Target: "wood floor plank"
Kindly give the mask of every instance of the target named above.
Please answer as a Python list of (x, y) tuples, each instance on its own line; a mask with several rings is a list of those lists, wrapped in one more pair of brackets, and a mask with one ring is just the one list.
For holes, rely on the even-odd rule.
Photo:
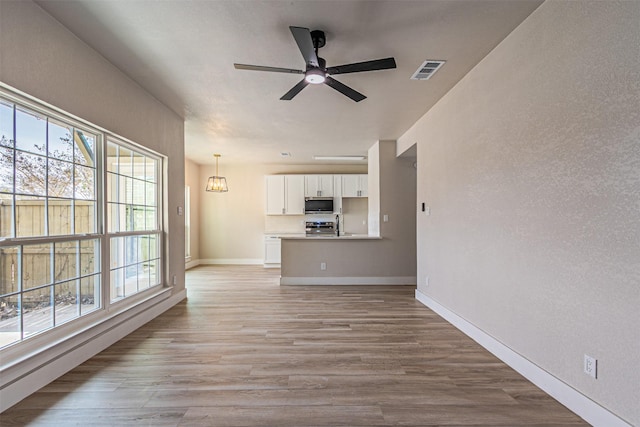
[(188, 299), (0, 415), (0, 424), (47, 426), (66, 425), (241, 426), (368, 426), (385, 425), (452, 426), (569, 427), (587, 424), (426, 307), (414, 300), (414, 288), (405, 286), (379, 286), (369, 287), (327, 286), (279, 287), (279, 270), (250, 266), (203, 266), (187, 272)]

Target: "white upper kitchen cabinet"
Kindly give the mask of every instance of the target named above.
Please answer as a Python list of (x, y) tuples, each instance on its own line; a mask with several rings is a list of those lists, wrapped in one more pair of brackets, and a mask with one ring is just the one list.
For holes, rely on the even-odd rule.
[(305, 208), (304, 197), (304, 175), (285, 175), (285, 214), (290, 215), (304, 215)]
[(266, 177), (266, 215), (304, 215), (304, 175), (270, 175)]
[(305, 197), (334, 197), (334, 180), (333, 175), (305, 175)]
[(342, 197), (368, 197), (368, 174), (351, 174), (349, 175), (342, 175)]

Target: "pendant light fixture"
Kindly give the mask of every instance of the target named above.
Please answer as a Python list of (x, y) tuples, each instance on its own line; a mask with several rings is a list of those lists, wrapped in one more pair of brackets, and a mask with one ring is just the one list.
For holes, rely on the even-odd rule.
[(211, 192), (227, 192), (228, 189), (225, 177), (219, 176), (218, 171), (218, 161), (221, 156), (220, 154), (214, 154), (216, 161), (216, 166), (215, 175), (209, 177), (206, 187), (206, 191)]

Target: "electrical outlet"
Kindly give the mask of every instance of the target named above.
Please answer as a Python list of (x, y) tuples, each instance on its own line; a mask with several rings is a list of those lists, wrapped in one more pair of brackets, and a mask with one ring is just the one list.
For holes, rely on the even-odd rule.
[(174, 275), (173, 276), (172, 282), (174, 286), (177, 285), (177, 277), (178, 276)]
[(385, 223), (389, 221), (389, 216), (390, 215), (387, 214), (383, 215), (383, 222), (385, 222)]
[(429, 276), (426, 276), (425, 279), (425, 286), (429, 286)]
[(321, 262), (320, 265), (320, 269), (323, 271), (327, 270), (326, 269), (326, 262)]
[(583, 364), (584, 373), (590, 376), (595, 379), (597, 379), (597, 359), (595, 359), (595, 358), (585, 354), (584, 357), (584, 366)]
[(177, 209), (177, 213), (179, 216), (183, 215), (183, 208), (182, 206), (178, 206)]

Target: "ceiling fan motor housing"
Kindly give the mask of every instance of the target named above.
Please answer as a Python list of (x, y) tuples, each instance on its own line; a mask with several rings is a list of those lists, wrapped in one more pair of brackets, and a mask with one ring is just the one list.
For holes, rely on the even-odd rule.
[(326, 42), (325, 32), (319, 30), (315, 30), (310, 32), (313, 44), (313, 45), (316, 50), (325, 46)]
[(309, 64), (307, 64), (307, 71), (310, 69), (319, 69), (325, 71), (326, 69), (326, 60), (323, 58), (318, 57), (318, 67), (313, 66)]

